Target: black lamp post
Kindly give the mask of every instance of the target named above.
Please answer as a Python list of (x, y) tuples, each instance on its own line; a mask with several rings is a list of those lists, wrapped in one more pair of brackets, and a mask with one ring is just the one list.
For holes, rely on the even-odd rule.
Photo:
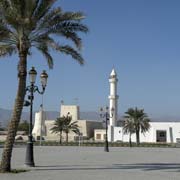
[[(109, 111), (109, 107), (105, 107), (105, 109), (101, 108), (100, 109), (100, 116), (101, 118), (105, 118), (105, 128), (106, 132), (105, 135), (105, 143), (104, 150), (105, 152), (109, 152), (108, 136), (107, 132), (108, 134), (108, 121), (110, 117), (110, 115), (108, 111)], [(112, 108), (111, 111), (112, 113), (114, 110), (114, 108)], [(111, 115), (112, 118), (113, 114), (113, 112)]]
[(45, 91), (45, 87), (46, 89), (48, 75), (47, 75), (46, 71), (43, 71), (40, 76), (41, 80), (42, 87), (42, 91), (39, 91), (39, 88), (35, 84), (37, 73), (34, 67), (33, 66), (29, 72), (30, 84), (30, 85), (26, 87), (26, 92), (29, 92), (29, 96), (28, 97), (29, 101), (25, 101), (25, 106), (30, 105), (30, 114), (29, 131), (27, 146), (26, 153), (25, 165), (30, 166), (28, 167), (33, 167), (35, 166), (34, 161), (33, 144), (32, 127), (32, 121), (33, 107), (34, 93), (37, 92), (40, 94), (43, 94)]

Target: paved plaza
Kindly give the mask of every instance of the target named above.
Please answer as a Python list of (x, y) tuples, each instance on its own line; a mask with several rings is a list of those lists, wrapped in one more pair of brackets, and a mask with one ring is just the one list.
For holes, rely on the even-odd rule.
[[(180, 180), (180, 148), (131, 148), (115, 147), (111, 148), (109, 153), (103, 151), (103, 147), (52, 147), (40, 147), (36, 146), (34, 150), (35, 150), (35, 161), (36, 167), (32, 168), (28, 172), (15, 174), (0, 174), (0, 180), (133, 180)], [(12, 162), (12, 167), (19, 169), (25, 169), (24, 163), (25, 155), (25, 147), (20, 147), (18, 148), (14, 148)], [(2, 148), (0, 148), (0, 156), (2, 152)]]

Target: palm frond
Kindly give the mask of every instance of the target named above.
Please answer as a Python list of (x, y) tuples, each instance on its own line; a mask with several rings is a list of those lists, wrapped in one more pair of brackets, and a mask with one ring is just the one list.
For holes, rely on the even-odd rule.
[(50, 69), (54, 68), (53, 67), (53, 59), (49, 52), (48, 47), (44, 44), (40, 43), (42, 44), (36, 48), (40, 51), (47, 61), (47, 63)]
[(67, 12), (63, 13), (61, 8), (55, 8), (51, 10), (39, 21), (36, 29), (39, 30), (39, 29), (43, 30), (41, 29), (46, 29), (46, 30), (50, 28), (48, 27), (54, 27), (61, 23), (68, 22), (78, 22), (79, 24), (80, 20), (81, 20), (85, 17), (83, 13), (81, 12)]
[(63, 32), (61, 31), (74, 32), (82, 32), (87, 33), (88, 31), (88, 30), (87, 26), (83, 25), (84, 24), (68, 21), (64, 22), (60, 22), (57, 24), (48, 29), (49, 33), (56, 34)]
[(135, 129), (133, 119), (126, 118), (128, 119), (125, 119), (123, 126), (123, 130), (125, 134), (130, 133), (132, 134), (135, 133)]
[[(36, 37), (38, 38), (32, 41), (35, 41), (34, 46), (35, 46), (40, 50), (42, 49), (39, 49), (39, 44), (38, 42), (40, 41), (42, 46), (40, 48), (50, 47), (54, 50), (58, 51), (67, 55), (71, 55), (72, 58), (76, 60), (82, 65), (84, 64), (84, 60), (82, 56), (73, 48), (72, 47), (67, 45), (63, 46), (61, 46), (57, 43), (51, 38), (46, 36), (45, 37), (43, 36), (39, 36), (41, 37)], [(42, 50), (41, 52), (43, 52)], [(43, 46), (45, 47), (42, 47)]]
[(80, 11), (78, 12), (68, 12), (62, 13), (60, 19), (59, 20), (63, 21), (72, 20), (76, 21), (79, 20), (77, 21), (84, 19), (85, 17), (84, 13)]
[(61, 34), (68, 39), (72, 40), (74, 42), (76, 46), (79, 50), (82, 48), (82, 42), (81, 38), (77, 35), (77, 33), (72, 32), (68, 31), (70, 32), (65, 31), (63, 32), (62, 30)]
[(77, 61), (82, 65), (84, 64), (84, 60), (82, 56), (81, 57), (81, 53), (80, 55), (76, 50), (71, 47), (67, 45), (63, 46), (57, 46), (59, 47), (55, 50), (62, 52), (60, 53), (64, 53), (64, 54), (72, 56), (72, 58), (76, 60)]
[(3, 39), (9, 37), (10, 33), (10, 32), (6, 27), (1, 24), (0, 25), (0, 39)]
[(9, 0), (1, 0), (0, 7), (0, 12), (2, 12), (3, 8), (5, 10), (9, 9), (11, 5)]
[(59, 13), (62, 11), (60, 7), (56, 7), (58, 8), (55, 8), (50, 11), (48, 11), (44, 17), (38, 21), (36, 28), (36, 31), (42, 30), (41, 31), (44, 29), (48, 29), (47, 28), (51, 27), (51, 23), (55, 21), (54, 19), (56, 19), (56, 16), (59, 16)]
[(34, 9), (33, 18), (34, 18), (38, 21), (39, 20), (45, 16), (47, 12), (51, 9), (52, 5), (54, 4), (56, 0), (38, 0), (37, 2), (37, 6), (35, 10)]
[(9, 56), (10, 56), (14, 53), (16, 53), (16, 48), (11, 46), (0, 46), (0, 57)]
[(26, 0), (25, 3), (25, 8), (24, 6), (25, 12), (25, 17), (28, 17), (34, 19), (32, 17), (34, 12), (37, 7), (39, 0), (27, 0), (29, 1)]
[(67, 21), (64, 22), (58, 21), (58, 23), (56, 23), (52, 20), (50, 24), (48, 24), (48, 27), (42, 27), (38, 29), (37, 29), (32, 33), (37, 35), (35, 36), (47, 36), (51, 34), (51, 35), (55, 34), (53, 35), (61, 35), (66, 32), (66, 33), (68, 32), (72, 33), (79, 32), (87, 33), (88, 31), (88, 27), (83, 24), (75, 22)]

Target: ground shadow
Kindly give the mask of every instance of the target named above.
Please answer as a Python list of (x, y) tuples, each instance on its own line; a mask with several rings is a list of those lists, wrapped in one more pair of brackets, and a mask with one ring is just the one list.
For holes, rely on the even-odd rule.
[(96, 165), (63, 165), (41, 166), (37, 166), (32, 170), (37, 171), (49, 171), (47, 170), (54, 171), (66, 171), (89, 170), (121, 170), (119, 169), (126, 170), (134, 170), (149, 171), (164, 170), (169, 171), (173, 171), (180, 172), (180, 163), (137, 163), (133, 164), (114, 164), (106, 166), (100, 165), (94, 166)]
[(119, 167), (119, 169), (139, 169), (145, 171), (163, 170), (169, 170), (180, 171), (180, 163), (136, 163), (134, 164), (113, 164), (117, 167)]

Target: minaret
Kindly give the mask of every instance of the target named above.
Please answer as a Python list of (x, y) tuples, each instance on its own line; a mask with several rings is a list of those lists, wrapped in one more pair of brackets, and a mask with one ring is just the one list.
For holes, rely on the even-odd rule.
[[(110, 104), (109, 103), (110, 117), (110, 126), (114, 126), (113, 127), (117, 125), (117, 120), (118, 116), (117, 118), (118, 110), (118, 103), (117, 103), (119, 96), (117, 94), (117, 81), (118, 83), (117, 75), (114, 69), (113, 68), (109, 78), (110, 88), (109, 102)], [(113, 112), (112, 110), (113, 108)]]

